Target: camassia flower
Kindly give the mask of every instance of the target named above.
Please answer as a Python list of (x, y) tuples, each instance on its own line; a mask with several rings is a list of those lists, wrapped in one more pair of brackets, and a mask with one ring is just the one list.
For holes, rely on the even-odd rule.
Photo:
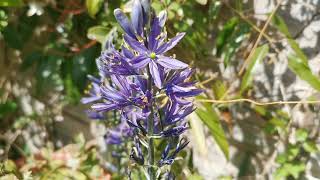
[(198, 89), (194, 86), (195, 82), (190, 82), (188, 81), (190, 78), (192, 74), (192, 69), (188, 68), (182, 71), (176, 71), (167, 81), (164, 88), (166, 93), (171, 99), (171, 100), (176, 102), (180, 104), (184, 104), (186, 105), (190, 103), (191, 102), (187, 100), (187, 98), (196, 96), (203, 92), (203, 90), (199, 89)]
[(105, 136), (106, 142), (109, 144), (118, 145), (124, 142), (125, 141), (130, 139), (133, 135), (133, 129), (124, 121), (123, 120), (120, 124), (113, 128), (108, 130), (106, 135)]
[(88, 97), (83, 97), (81, 100), (82, 103), (85, 104), (91, 103), (96, 101), (101, 100), (102, 96), (101, 98), (100, 91), (100, 83), (101, 83), (100, 79), (94, 77), (90, 75), (88, 77), (91, 82), (91, 83), (89, 87), (90, 88), (88, 92), (87, 91)]
[(128, 35), (124, 35), (125, 42), (139, 55), (132, 59), (131, 63), (134, 68), (139, 69), (143, 69), (148, 65), (149, 70), (154, 80), (155, 85), (159, 88), (163, 87), (162, 86), (162, 80), (161, 76), (163, 72), (160, 68), (173, 69), (183, 69), (188, 67), (187, 63), (182, 62), (171, 57), (166, 56), (163, 54), (172, 49), (183, 37), (186, 33), (179, 33), (177, 36), (166, 42), (164, 41), (167, 35), (161, 34), (162, 25), (165, 23), (160, 21), (160, 19), (165, 22), (165, 18), (161, 17), (157, 17), (153, 19), (153, 23), (150, 34), (147, 41), (141, 42), (137, 40), (132, 38)]
[[(87, 112), (89, 117), (96, 119), (105, 119), (112, 122), (111, 116), (115, 120), (114, 126), (109, 128), (105, 138), (107, 143), (125, 147), (130, 146), (132, 151), (126, 151), (132, 162), (147, 169), (147, 179), (155, 180), (155, 170), (162, 171), (161, 166), (170, 166), (175, 160), (179, 152), (183, 150), (189, 142), (183, 137), (183, 133), (189, 129), (188, 123), (186, 117), (195, 110), (191, 98), (203, 92), (195, 87), (196, 83), (190, 81), (193, 72), (186, 63), (166, 54), (180, 42), (186, 33), (179, 33), (173, 38), (168, 40), (164, 27), (167, 15), (164, 10), (157, 16), (151, 12), (150, 4), (148, 0), (133, 0), (131, 15), (130, 19), (119, 9), (114, 10), (114, 14), (117, 20), (124, 32), (123, 37), (123, 41), (118, 48), (112, 44), (112, 40), (107, 41), (106, 49), (96, 61), (101, 79), (90, 77), (92, 86), (89, 92), (89, 96), (83, 98), (82, 102), (86, 104), (91, 103), (91, 109)], [(165, 149), (155, 149), (154, 145), (154, 141), (160, 141), (166, 145)], [(167, 100), (164, 105), (163, 102), (159, 95), (165, 95)], [(163, 153), (161, 157), (157, 157), (154, 155)], [(169, 172), (161, 172), (164, 174)], [(171, 171), (169, 174), (173, 175)]]
[(122, 75), (126, 76), (131, 75), (138, 75), (137, 70), (132, 67), (129, 62), (133, 57), (134, 59), (134, 54), (126, 48), (122, 46), (122, 50), (121, 52), (117, 51), (113, 46), (106, 50), (105, 50), (97, 60), (98, 67), (100, 71), (104, 76), (117, 75)]
[(145, 107), (147, 104), (146, 98), (147, 98), (145, 94), (147, 92), (143, 92), (141, 88), (136, 84), (130, 82), (126, 77), (116, 76), (112, 75), (111, 78), (112, 82), (114, 83), (116, 87), (112, 87), (109, 85), (102, 85), (100, 89), (100, 92), (104, 102), (94, 104), (91, 106), (93, 110), (98, 111), (96, 112), (115, 110), (121, 110), (128, 106), (134, 106)]

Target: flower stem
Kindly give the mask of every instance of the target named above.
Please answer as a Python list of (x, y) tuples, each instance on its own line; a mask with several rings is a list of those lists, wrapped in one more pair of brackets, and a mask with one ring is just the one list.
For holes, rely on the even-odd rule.
[[(148, 120), (147, 126), (148, 132), (148, 138), (149, 136), (148, 143), (148, 165), (149, 165), (148, 169), (148, 173), (150, 180), (154, 180), (155, 178), (154, 167), (153, 169), (154, 163), (154, 140), (152, 136), (153, 136), (154, 124), (154, 112), (153, 105), (153, 101), (152, 98), (149, 107), (151, 112), (149, 117)], [(153, 91), (152, 84), (152, 79), (151, 74), (149, 68), (147, 68), (148, 70), (148, 88), (151, 94), (152, 92), (153, 94), (152, 89)]]

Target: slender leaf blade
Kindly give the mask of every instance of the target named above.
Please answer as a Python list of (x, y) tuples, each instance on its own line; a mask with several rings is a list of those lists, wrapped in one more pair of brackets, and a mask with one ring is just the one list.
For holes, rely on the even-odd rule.
[(219, 117), (218, 116), (216, 112), (210, 105), (211, 104), (202, 104), (206, 107), (202, 108), (198, 108), (196, 111), (196, 113), (202, 121), (209, 129), (213, 137), (220, 148), (224, 154), (227, 159), (229, 159), (229, 147), (228, 142), (225, 135), (224, 131), (220, 123)]
[(0, 3), (0, 8), (1, 6), (4, 7), (16, 7), (24, 5), (23, 0), (1, 0)]
[(196, 0), (196, 2), (202, 5), (206, 5), (208, 1), (209, 0)]
[(107, 27), (102, 26), (96, 26), (89, 28), (87, 34), (87, 36), (89, 39), (96, 40), (102, 44), (104, 44), (107, 36), (109, 32)]
[(93, 18), (95, 18), (96, 13), (97, 14), (101, 7), (103, 3), (103, 0), (86, 0), (86, 7), (89, 15)]
[(252, 81), (252, 76), (254, 69), (255, 65), (263, 60), (266, 56), (269, 51), (269, 47), (266, 43), (265, 45), (259, 47), (254, 50), (255, 51), (251, 59), (249, 59), (249, 64), (246, 73), (245, 73), (241, 83), (240, 91), (241, 95), (250, 85)]
[(292, 55), (291, 54), (288, 58), (288, 65), (289, 67), (298, 77), (307, 82), (315, 89), (319, 91), (320, 91), (320, 82), (319, 78), (312, 74), (311, 70), (299, 57)]
[(306, 64), (308, 64), (308, 59), (304, 52), (301, 49), (298, 44), (292, 37), (291, 32), (290, 34), (289, 29), (286, 24), (284, 20), (281, 16), (277, 16), (277, 15), (273, 17), (273, 23), (279, 31), (285, 35), (288, 41), (288, 42), (292, 49), (301, 60)]

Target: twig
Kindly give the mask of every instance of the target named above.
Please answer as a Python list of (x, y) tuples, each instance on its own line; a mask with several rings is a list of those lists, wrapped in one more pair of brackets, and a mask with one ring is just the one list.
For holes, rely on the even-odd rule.
[(254, 24), (249, 20), (241, 13), (239, 12), (228, 4), (229, 3), (223, 2), (226, 6), (227, 7), (237, 14), (237, 15), (251, 26), (253, 26), (251, 27), (259, 33), (261, 33), (264, 38), (266, 38), (267, 41), (269, 41), (269, 43), (273, 44), (273, 40), (265, 33), (261, 30)]
[(91, 40), (91, 41), (84, 45), (80, 48), (76, 48), (76, 47), (71, 48), (71, 51), (74, 52), (78, 53), (86, 49), (88, 49), (97, 44), (97, 41), (95, 40)]
[(263, 102), (259, 102), (249, 99), (242, 98), (238, 99), (226, 100), (222, 100), (204, 99), (195, 100), (198, 102), (207, 102), (217, 104), (225, 104), (238, 103), (245, 102), (260, 106), (276, 105), (293, 104), (320, 104), (320, 100), (314, 101), (281, 101)]
[(198, 83), (197, 85), (202, 86), (217, 78), (217, 76), (212, 76), (206, 80), (203, 81)]
[(307, 24), (306, 22), (304, 26), (303, 24), (303, 27), (296, 33), (297, 34), (293, 36), (293, 39), (297, 39), (304, 31), (308, 26), (310, 26), (311, 23), (315, 21), (314, 20), (320, 15), (320, 12), (315, 12), (317, 13), (313, 14), (311, 18), (309, 18), (311, 19), (307, 21)]
[(249, 62), (249, 61), (253, 55), (259, 43), (262, 38), (263, 35), (272, 19), (272, 18), (276, 12), (279, 7), (280, 7), (282, 0), (280, 0), (277, 4), (275, 8), (272, 12), (268, 18), (257, 39), (249, 55), (246, 59), (240, 70), (238, 74), (240, 76), (243, 72)]

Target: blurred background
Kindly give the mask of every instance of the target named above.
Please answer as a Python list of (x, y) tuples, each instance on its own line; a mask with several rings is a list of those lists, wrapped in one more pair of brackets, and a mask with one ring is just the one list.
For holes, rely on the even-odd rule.
[[(199, 112), (198, 110), (189, 117), (190, 130), (187, 135), (191, 142), (183, 155), (184, 161), (174, 169), (179, 173), (176, 179), (209, 180), (220, 179), (224, 180), (235, 179), (320, 179), (319, 127), (320, 71), (320, 0), (153, 0), (152, 5), (157, 12), (164, 9), (168, 12), (167, 31), (171, 38), (178, 32), (188, 33), (173, 53), (180, 59), (191, 64), (196, 71), (195, 78), (199, 81), (198, 86), (205, 90), (206, 103), (196, 102), (211, 107)], [(126, 176), (118, 169), (125, 168), (128, 164), (117, 167), (103, 138), (111, 121), (94, 121), (87, 119), (84, 109), (88, 108), (79, 103), (88, 88), (87, 74), (97, 75), (95, 59), (100, 55), (107, 37), (112, 33), (120, 35), (121, 31), (113, 15), (113, 9), (120, 7), (126, 12), (131, 12), (131, 1), (127, 0), (0, 0), (0, 173), (1, 179), (122, 179)]]

